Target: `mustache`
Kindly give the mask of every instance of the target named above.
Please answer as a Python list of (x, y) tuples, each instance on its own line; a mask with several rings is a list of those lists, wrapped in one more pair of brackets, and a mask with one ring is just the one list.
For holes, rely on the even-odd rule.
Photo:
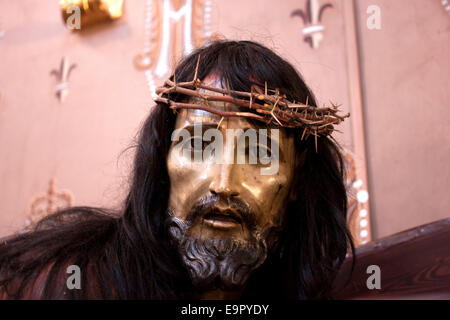
[(245, 225), (251, 230), (255, 229), (256, 225), (256, 214), (253, 212), (248, 204), (241, 200), (236, 198), (220, 196), (213, 194), (202, 197), (193, 205), (187, 216), (186, 221), (191, 225), (196, 219), (204, 217), (207, 214), (218, 210), (219, 204), (222, 207), (229, 208), (237, 212)]

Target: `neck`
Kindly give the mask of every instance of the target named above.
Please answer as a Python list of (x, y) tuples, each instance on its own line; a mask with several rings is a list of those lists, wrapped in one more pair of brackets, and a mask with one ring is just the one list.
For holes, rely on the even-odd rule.
[(240, 298), (243, 292), (243, 289), (235, 291), (224, 291), (219, 289), (215, 289), (215, 290), (204, 292), (198, 294), (198, 299), (203, 300), (236, 300)]

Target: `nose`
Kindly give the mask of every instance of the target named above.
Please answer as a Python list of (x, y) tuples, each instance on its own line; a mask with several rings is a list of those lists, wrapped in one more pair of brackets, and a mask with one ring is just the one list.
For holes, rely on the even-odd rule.
[(222, 165), (218, 165), (217, 168), (218, 169), (215, 176), (212, 180), (210, 184), (209, 189), (212, 194), (228, 198), (237, 196), (241, 193), (239, 192), (240, 186), (237, 178), (235, 175), (235, 170), (236, 165), (232, 164), (224, 164)]

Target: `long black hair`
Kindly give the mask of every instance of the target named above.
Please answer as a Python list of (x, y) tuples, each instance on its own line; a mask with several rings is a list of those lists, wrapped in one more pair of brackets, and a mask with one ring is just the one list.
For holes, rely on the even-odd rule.
[[(176, 115), (166, 104), (157, 103), (142, 126), (137, 143), (130, 188), (122, 210), (115, 212), (101, 208), (73, 207), (44, 218), (33, 231), (3, 239), (0, 245), (0, 287), (12, 298), (34, 297), (47, 298), (166, 299), (190, 298), (189, 293), (194, 292), (187, 273), (170, 241), (167, 229), (167, 212), (170, 189), (167, 161)], [(321, 299), (328, 298), (333, 280), (349, 249), (354, 250), (352, 239), (346, 223), (347, 197), (344, 182), (344, 167), (339, 147), (327, 137), (319, 137), (317, 141), (318, 153), (313, 139), (300, 140), (302, 130), (289, 128), (297, 136), (295, 143), (297, 162), (294, 185), (296, 198), (287, 205), (284, 230), (279, 248), (251, 277), (242, 298), (258, 298)], [(231, 90), (250, 91), (251, 85), (267, 83), (272, 89), (278, 88), (291, 101), (307, 101), (315, 107), (317, 101), (296, 70), (271, 50), (257, 43), (249, 41), (215, 41), (185, 57), (175, 69), (176, 81), (192, 81), (199, 56), (198, 78), (202, 79), (213, 72), (226, 81)], [(82, 278), (82, 290), (67, 290), (65, 280), (68, 276), (65, 269), (70, 265), (80, 266)]]

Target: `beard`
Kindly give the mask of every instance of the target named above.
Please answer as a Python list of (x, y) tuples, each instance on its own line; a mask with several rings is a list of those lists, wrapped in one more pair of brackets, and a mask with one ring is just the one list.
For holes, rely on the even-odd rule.
[(173, 243), (177, 248), (181, 258), (190, 275), (193, 284), (197, 290), (204, 291), (219, 289), (226, 291), (233, 291), (244, 287), (252, 272), (263, 264), (278, 242), (278, 236), (281, 228), (277, 226), (266, 227), (261, 230), (256, 226), (255, 215), (251, 212), (246, 204), (239, 200), (233, 199), (228, 199), (229, 206), (238, 211), (242, 218), (242, 224), (249, 229), (249, 236), (246, 240), (223, 237), (211, 237), (202, 239), (192, 235), (191, 231), (196, 222), (202, 219), (206, 213), (211, 212), (220, 199), (215, 195), (202, 198), (193, 208), (185, 221), (169, 214), (169, 233)]

